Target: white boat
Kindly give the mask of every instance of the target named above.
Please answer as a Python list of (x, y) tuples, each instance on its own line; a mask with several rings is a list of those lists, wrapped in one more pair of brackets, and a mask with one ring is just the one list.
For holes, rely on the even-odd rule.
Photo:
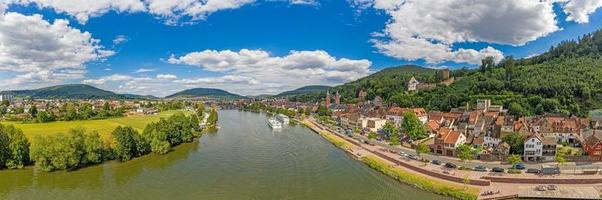
[(284, 125), (286, 125), (290, 123), (290, 121), (289, 117), (286, 117), (288, 116), (282, 114), (278, 114), (277, 116), (276, 114), (276, 119), (277, 119)]
[(281, 124), (278, 120), (271, 118), (270, 119), (269, 118), (267, 122), (268, 126), (269, 126), (274, 129), (281, 129), (282, 127), (282, 122)]

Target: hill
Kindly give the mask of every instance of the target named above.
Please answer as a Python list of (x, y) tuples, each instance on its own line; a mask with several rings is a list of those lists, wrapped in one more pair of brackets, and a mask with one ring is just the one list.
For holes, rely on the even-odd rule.
[(209, 88), (192, 88), (194, 89), (190, 89), (184, 90), (168, 96), (165, 98), (193, 98), (200, 97), (215, 98), (234, 99), (245, 98), (245, 97), (225, 91), (225, 90)]
[(563, 42), (552, 48), (547, 52), (535, 57), (515, 60), (511, 57), (507, 57), (499, 63), (493, 63), (493, 59), (486, 59), (481, 67), (474, 69), (461, 69), (452, 71), (452, 75), (457, 80), (448, 86), (438, 84), (434, 90), (411, 92), (406, 91), (407, 80), (414, 75), (419, 81), (429, 83), (436, 83), (437, 77), (432, 69), (421, 68), (417, 66), (404, 66), (384, 69), (379, 72), (355, 81), (333, 88), (341, 93), (344, 102), (352, 102), (360, 88), (368, 93), (367, 99), (371, 99), (377, 95), (382, 96), (386, 103), (395, 104), (405, 107), (422, 107), (432, 110), (448, 111), (452, 108), (463, 106), (467, 103), (474, 105), (476, 99), (485, 98), (492, 99), (492, 103), (502, 105), (511, 113), (518, 116), (524, 116), (551, 113), (585, 116), (590, 110), (602, 108), (602, 32), (599, 31), (586, 35), (577, 40)]
[(413, 77), (425, 83), (436, 83), (438, 70), (412, 65), (404, 65), (402, 66), (392, 67), (383, 69), (380, 71), (352, 82), (346, 83), (342, 85), (334, 87), (332, 90), (337, 91), (341, 94), (343, 101), (350, 101), (355, 98), (360, 90), (364, 90), (367, 94), (367, 99), (373, 99), (377, 96), (381, 96), (385, 99), (391, 98), (396, 93), (406, 91), (408, 81)]
[(305, 86), (294, 90), (282, 92), (282, 93), (275, 95), (275, 97), (282, 97), (298, 95), (312, 93), (321, 93), (325, 92), (332, 87), (328, 86), (318, 85), (311, 85), (309, 86)]
[(123, 96), (110, 91), (104, 90), (91, 86), (83, 84), (68, 84), (66, 85), (60, 85), (54, 86), (31, 90), (20, 90), (6, 91), (0, 92), (0, 94), (11, 94), (18, 97), (28, 98), (45, 99), (59, 98), (68, 99), (116, 99), (127, 98)]

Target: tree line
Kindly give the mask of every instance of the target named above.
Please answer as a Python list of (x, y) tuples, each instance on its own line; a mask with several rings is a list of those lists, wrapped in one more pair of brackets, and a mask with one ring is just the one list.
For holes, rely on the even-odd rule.
[(34, 135), (31, 144), (20, 130), (12, 126), (6, 126), (0, 125), (0, 168), (21, 168), (29, 164), (34, 164), (44, 171), (65, 170), (71, 170), (112, 160), (127, 161), (150, 153), (165, 154), (169, 152), (171, 148), (180, 144), (191, 142), (200, 137), (201, 133), (198, 117), (194, 114), (187, 116), (181, 112), (173, 115), (166, 119), (162, 118), (157, 122), (148, 124), (142, 133), (131, 127), (124, 127), (120, 126), (114, 129), (109, 140), (103, 140), (98, 132), (87, 132), (82, 128), (72, 129), (66, 133), (61, 133), (49, 135)]

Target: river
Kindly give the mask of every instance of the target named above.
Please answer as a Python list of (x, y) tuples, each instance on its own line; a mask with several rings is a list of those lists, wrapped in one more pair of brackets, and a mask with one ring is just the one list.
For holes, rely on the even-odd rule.
[(124, 163), (110, 162), (70, 172), (40, 172), (31, 167), (21, 170), (0, 170), (0, 199), (63, 199), (67, 200), (96, 199), (175, 199), (240, 200), (253, 199), (261, 200), (284, 199), (297, 200), (339, 199), (344, 200), (415, 199), (447, 199), (440, 196), (426, 192), (398, 182), (371, 169), (359, 162), (352, 159), (341, 150), (332, 145), (310, 130), (301, 126), (286, 126), (280, 131), (272, 131), (266, 124), (266, 115), (232, 110), (224, 110), (219, 112), (219, 125), (221, 129), (216, 133), (203, 135), (200, 141), (178, 146), (174, 151), (162, 156), (150, 155)]

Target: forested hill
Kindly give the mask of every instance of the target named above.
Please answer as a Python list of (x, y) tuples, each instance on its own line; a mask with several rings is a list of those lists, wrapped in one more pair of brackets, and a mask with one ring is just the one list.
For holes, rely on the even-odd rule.
[(490, 59), (485, 59), (481, 67), (474, 69), (453, 70), (452, 74), (457, 80), (449, 86), (438, 84), (434, 90), (413, 92), (407, 92), (406, 84), (411, 76), (415, 76), (420, 82), (438, 82), (435, 70), (411, 66), (405, 66), (390, 68), (358, 80), (333, 88), (341, 93), (345, 102), (352, 102), (360, 88), (368, 93), (367, 99), (373, 99), (376, 94), (383, 97), (386, 103), (394, 103), (400, 106), (409, 107), (424, 107), (430, 110), (438, 110), (447, 111), (455, 107), (463, 106), (468, 102), (473, 105), (476, 99), (483, 98), (492, 99), (494, 104), (500, 104), (509, 109), (511, 113), (519, 116), (552, 113), (572, 114), (581, 116), (585, 116), (590, 110), (602, 108), (602, 32), (598, 31), (574, 41), (566, 41), (552, 48), (547, 52), (531, 58), (516, 60), (509, 57), (496, 64)]
[(219, 89), (207, 88), (194, 88), (192, 89), (184, 90), (168, 96), (165, 98), (193, 98), (200, 97), (215, 98), (232, 99), (236, 99), (243, 98), (245, 97), (239, 95), (228, 92), (224, 90)]
[(20, 90), (6, 91), (0, 92), (0, 94), (11, 94), (18, 97), (26, 97), (40, 99), (65, 98), (68, 99), (118, 99), (128, 98), (128, 97), (109, 91), (103, 90), (92, 86), (81, 84), (69, 84), (67, 85), (60, 85), (37, 89), (31, 90)]
[(294, 90), (282, 92), (274, 96), (279, 97), (281, 97), (299, 95), (311, 93), (321, 93), (325, 92), (332, 87), (329, 86), (317, 85), (312, 85), (308, 86), (305, 86)]
[(437, 70), (428, 68), (425, 68), (413, 65), (404, 65), (402, 66), (386, 68), (380, 71), (368, 76), (333, 88), (332, 91), (337, 91), (341, 94), (343, 101), (351, 101), (356, 97), (358, 92), (362, 89), (367, 93), (367, 99), (373, 99), (377, 96), (381, 96), (385, 99), (389, 99), (394, 95), (401, 92), (406, 91), (408, 81), (413, 77), (414, 77), (421, 82), (430, 83), (437, 83)]

